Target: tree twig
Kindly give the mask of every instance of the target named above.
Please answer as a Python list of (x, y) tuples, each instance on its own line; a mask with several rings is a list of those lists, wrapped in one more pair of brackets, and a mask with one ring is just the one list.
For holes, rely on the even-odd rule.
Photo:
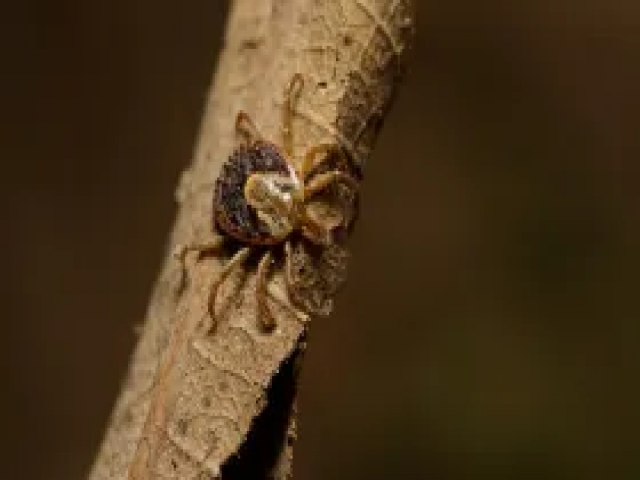
[[(257, 325), (251, 291), (255, 278), (251, 268), (241, 273), (220, 292), (221, 323), (214, 335), (205, 336), (198, 327), (206, 314), (207, 287), (220, 268), (220, 258), (207, 258), (190, 268), (191, 283), (181, 296), (175, 295), (180, 269), (169, 253), (151, 298), (142, 334), (104, 439), (90, 475), (90, 480), (119, 479), (282, 479), (291, 478), (292, 442), (295, 437), (294, 399), (298, 365), (304, 348), (304, 336), (309, 319), (290, 305), (280, 275), (275, 275), (269, 288), (278, 325), (276, 331), (264, 334)], [(413, 13), (409, 0), (236, 0), (232, 6), (225, 44), (209, 98), (192, 166), (184, 174), (176, 195), (181, 207), (171, 239), (171, 246), (211, 238), (211, 199), (213, 182), (222, 163), (235, 148), (234, 119), (240, 109), (249, 112), (265, 135), (279, 142), (284, 85), (298, 72), (306, 79), (293, 124), (296, 152), (326, 142), (337, 142), (362, 171), (400, 76), (402, 60), (412, 33)]]

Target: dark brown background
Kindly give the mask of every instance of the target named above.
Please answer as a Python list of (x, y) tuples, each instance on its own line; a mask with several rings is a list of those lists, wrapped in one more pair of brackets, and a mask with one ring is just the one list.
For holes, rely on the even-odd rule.
[[(301, 438), (297, 452), (297, 478), (304, 480), (350, 479), (593, 478), (640, 478), (638, 387), (640, 227), (638, 195), (640, 48), (640, 3), (630, 0), (567, 0), (520, 2), (449, 0), (422, 4), (418, 44), (411, 71), (367, 172), (362, 217), (353, 242), (354, 257), (349, 285), (339, 299), (336, 315), (314, 325), (301, 391)], [(215, 1), (114, 0), (107, 2), (29, 0), (5, 6), (0, 37), (3, 53), (0, 69), (3, 218), (2, 447), (2, 479), (82, 479), (88, 469), (134, 344), (133, 325), (142, 317), (175, 210), (171, 195), (180, 170), (188, 163), (221, 38), (226, 3)]]

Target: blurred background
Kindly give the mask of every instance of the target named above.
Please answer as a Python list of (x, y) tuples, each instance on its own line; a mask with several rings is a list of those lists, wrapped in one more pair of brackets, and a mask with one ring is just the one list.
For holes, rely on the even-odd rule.
[[(421, 3), (418, 40), (410, 72), (367, 170), (361, 219), (352, 242), (354, 255), (349, 284), (340, 297), (335, 315), (314, 325), (302, 380), (300, 440), (296, 452), (296, 479), (640, 479), (639, 317), (640, 225), (638, 196), (640, 140), (640, 3), (632, 0), (564, 0), (529, 2), (451, 0)], [(142, 318), (174, 216), (173, 190), (180, 171), (188, 164), (221, 40), (226, 2), (193, 0), (188, 5), (162, 0), (116, 0), (101, 2), (28, 0), (3, 6), (0, 78), (3, 218), (2, 333), (2, 479), (82, 479), (87, 473), (135, 343), (133, 324)]]

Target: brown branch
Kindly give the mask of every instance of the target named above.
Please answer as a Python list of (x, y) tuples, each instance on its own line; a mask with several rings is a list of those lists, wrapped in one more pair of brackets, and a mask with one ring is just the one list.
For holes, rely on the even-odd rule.
[[(191, 281), (182, 295), (176, 295), (179, 268), (169, 253), (150, 301), (143, 331), (90, 479), (231, 479), (291, 478), (291, 444), (296, 432), (293, 408), (298, 365), (303, 351), (308, 317), (290, 306), (280, 273), (275, 275), (269, 287), (278, 328), (270, 333), (261, 332), (255, 319), (254, 270), (250, 268), (225, 283), (218, 302), (220, 325), (213, 335), (206, 335), (199, 326), (205, 317), (208, 286), (220, 268), (221, 258), (207, 258), (190, 267)], [(279, 142), (284, 87), (295, 73), (302, 73), (306, 81), (294, 121), (294, 139), (297, 153), (319, 144), (337, 141), (362, 171), (397, 84), (403, 55), (411, 36), (413, 16), (408, 0), (236, 0), (232, 6), (226, 37), (191, 168), (185, 173), (176, 194), (181, 207), (171, 239), (171, 246), (211, 238), (211, 188), (220, 166), (236, 146), (233, 123), (238, 110), (248, 111), (266, 136)]]

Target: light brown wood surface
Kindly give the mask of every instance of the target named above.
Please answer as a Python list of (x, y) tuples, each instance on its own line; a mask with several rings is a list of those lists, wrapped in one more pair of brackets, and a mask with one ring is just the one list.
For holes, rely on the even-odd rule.
[[(294, 144), (297, 155), (320, 143), (337, 142), (363, 170), (399, 79), (414, 20), (409, 0), (237, 0), (231, 8), (226, 40), (209, 98), (192, 166), (185, 172), (175, 195), (181, 206), (167, 251), (167, 258), (151, 298), (140, 340), (91, 474), (90, 480), (125, 479), (290, 478), (295, 423), (292, 402), (300, 354), (304, 351), (304, 335), (310, 319), (289, 304), (281, 275), (276, 271), (269, 287), (278, 327), (271, 334), (261, 331), (254, 315), (254, 268), (242, 270), (223, 286), (218, 304), (220, 324), (214, 335), (206, 335), (200, 327), (206, 315), (208, 288), (226, 257), (222, 256), (189, 263), (190, 282), (183, 294), (176, 294), (180, 268), (171, 255), (174, 245), (209, 240), (212, 234), (211, 215), (212, 186), (221, 165), (237, 145), (233, 122), (239, 110), (248, 112), (266, 137), (280, 143), (284, 87), (296, 72), (303, 74), (305, 83), (294, 120)], [(261, 437), (262, 423), (283, 431)], [(270, 450), (261, 457), (259, 449)]]

